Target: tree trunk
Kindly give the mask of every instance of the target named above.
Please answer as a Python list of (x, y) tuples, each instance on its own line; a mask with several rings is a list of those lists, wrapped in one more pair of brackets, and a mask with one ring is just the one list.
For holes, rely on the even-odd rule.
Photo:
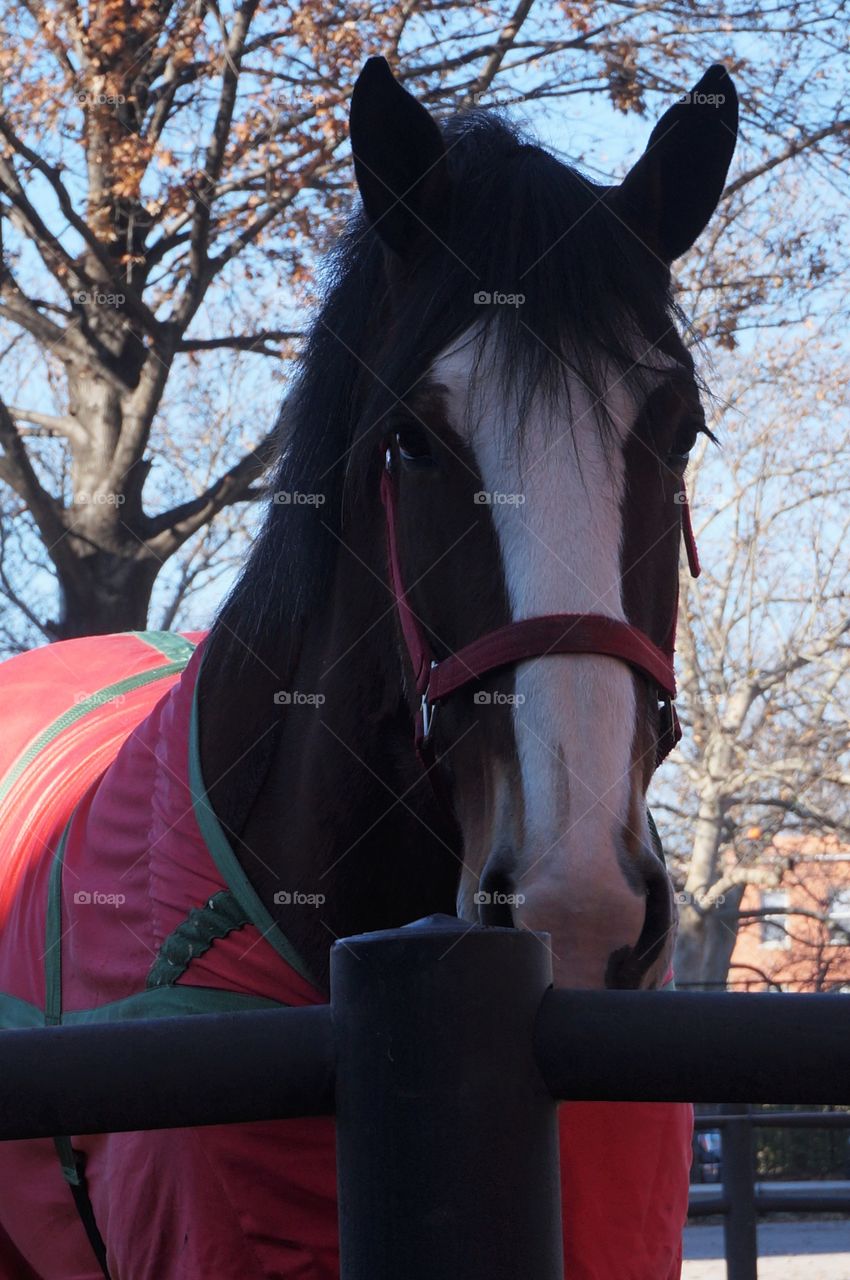
[[(57, 571), (61, 598), (61, 615), (50, 631), (59, 639), (145, 628), (152, 589), (162, 562), (145, 544), (147, 520), (142, 505), (141, 490), (149, 465), (138, 461), (116, 479), (113, 473), (115, 456), (125, 425), (131, 398), (93, 364), (68, 364), (70, 416), (85, 428), (71, 443), (71, 495), (62, 517), (67, 532), (56, 547), (48, 548)], [(105, 341), (108, 321), (100, 316), (100, 327)]]
[(724, 893), (724, 901), (710, 905), (707, 909), (704, 921), (705, 938), (702, 967), (702, 981), (707, 989), (721, 989), (726, 986), (732, 954), (737, 941), (738, 913), (742, 897), (746, 886), (739, 883)]
[[(730, 917), (723, 904), (713, 903), (709, 892), (719, 877), (719, 857), (724, 834), (725, 805), (723, 788), (718, 780), (727, 777), (731, 761), (728, 745), (719, 734), (706, 743), (704, 755), (704, 780), (699, 792), (699, 802), (690, 863), (682, 900), (675, 958), (676, 982), (688, 986), (721, 985), (725, 981), (731, 947), (723, 967), (722, 958), (724, 953), (720, 934), (729, 936)], [(731, 921), (731, 942), (733, 948), (735, 923)]]
[(720, 844), (722, 821), (720, 807), (714, 796), (705, 796), (700, 803), (689, 871), (680, 905), (678, 934), (675, 961), (677, 981), (689, 984), (702, 983), (706, 946), (706, 908), (703, 904), (708, 890), (714, 878), (714, 869)]
[(161, 564), (152, 556), (139, 555), (141, 548), (136, 543), (136, 554), (128, 545), (126, 557), (99, 552), (80, 559), (72, 576), (59, 572), (62, 605), (60, 618), (51, 628), (56, 639), (67, 639), (91, 635), (146, 629), (152, 587)]

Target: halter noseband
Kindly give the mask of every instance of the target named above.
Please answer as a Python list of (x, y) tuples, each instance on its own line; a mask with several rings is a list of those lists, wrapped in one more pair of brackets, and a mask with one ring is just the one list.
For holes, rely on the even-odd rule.
[[(676, 688), (673, 658), (676, 631), (677, 609), (665, 647), (660, 649), (643, 630), (619, 619), (592, 613), (565, 613), (545, 615), (509, 623), (483, 635), (440, 661), (435, 659), (421, 623), (412, 608), (403, 580), (398, 549), (396, 488), (391, 470), (391, 454), (388, 448), (381, 483), (381, 498), (385, 509), (389, 572), (403, 636), (413, 670), (421, 705), (416, 720), (416, 749), (426, 767), (430, 767), (429, 746), (436, 707), (442, 700), (493, 671), (532, 658), (556, 654), (596, 654), (620, 659), (656, 686), (661, 719), (655, 762), (659, 765), (682, 736), (674, 703)], [(692, 577), (701, 572), (687, 503), (681, 502), (681, 526)]]

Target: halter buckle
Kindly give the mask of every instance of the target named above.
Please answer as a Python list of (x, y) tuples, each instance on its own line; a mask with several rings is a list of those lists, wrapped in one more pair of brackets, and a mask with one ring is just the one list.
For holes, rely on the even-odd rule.
[(677, 744), (682, 736), (674, 701), (668, 693), (659, 690), (659, 712), (660, 718), (659, 735), (657, 743), (656, 763), (660, 764)]
[(420, 706), (420, 742), (425, 743), (429, 740), (431, 733), (436, 712), (437, 706), (429, 701), (427, 692), (422, 694)]
[[(427, 743), (430, 737), (438, 704), (429, 700), (428, 686), (421, 694), (418, 731), (417, 737), (420, 744)], [(439, 665), (433, 658), (430, 663), (430, 673)]]

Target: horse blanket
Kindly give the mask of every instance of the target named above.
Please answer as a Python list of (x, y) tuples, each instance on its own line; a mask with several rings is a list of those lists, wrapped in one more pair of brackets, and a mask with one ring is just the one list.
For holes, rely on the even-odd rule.
[[(206, 797), (199, 764), (196, 691), (204, 635), (130, 634), (57, 643), (0, 664), (3, 728), (0, 751), (0, 1027), (19, 1028), (74, 1022), (323, 1002), (324, 997), (246, 878)], [(0, 1280), (100, 1280), (102, 1274), (70, 1193), (75, 1151), (84, 1153), (88, 1185), (112, 1280), (339, 1280), (333, 1118), (73, 1137), (67, 1144), (41, 1140), (0, 1143)], [(680, 1275), (682, 1226), (686, 1215), (692, 1110), (684, 1104), (564, 1104), (560, 1109), (565, 1271), (570, 1280), (673, 1280)], [(226, 1072), (228, 1045), (221, 1044), (221, 1066)]]

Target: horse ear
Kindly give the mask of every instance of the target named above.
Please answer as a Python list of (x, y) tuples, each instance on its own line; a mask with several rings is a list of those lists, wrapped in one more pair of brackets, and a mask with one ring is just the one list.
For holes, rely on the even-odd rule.
[(356, 82), (351, 103), (349, 127), (357, 182), (367, 215), (384, 244), (400, 255), (406, 256), (429, 231), (437, 234), (449, 198), (446, 153), (440, 130), (425, 108), (396, 81), (384, 57), (372, 57), (367, 61)]
[(736, 143), (738, 123), (738, 99), (734, 84), (723, 66), (712, 65), (691, 92), (685, 94), (658, 120), (642, 157), (608, 198), (612, 208), (644, 243), (669, 264), (690, 248), (707, 224), (719, 201)]

